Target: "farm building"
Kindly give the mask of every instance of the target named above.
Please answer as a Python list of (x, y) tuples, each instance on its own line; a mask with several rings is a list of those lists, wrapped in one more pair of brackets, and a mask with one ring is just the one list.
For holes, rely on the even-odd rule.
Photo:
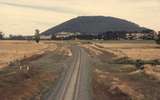
[(40, 38), (42, 40), (51, 40), (52, 36), (50, 35), (41, 35)]

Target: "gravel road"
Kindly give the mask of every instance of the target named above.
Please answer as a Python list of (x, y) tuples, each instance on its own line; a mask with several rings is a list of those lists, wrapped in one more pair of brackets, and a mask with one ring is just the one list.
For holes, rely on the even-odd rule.
[(54, 92), (49, 95), (47, 100), (91, 100), (91, 94), (90, 96), (91, 91), (91, 87), (90, 83), (91, 83), (90, 67), (90, 58), (83, 48), (82, 48), (78, 46), (73, 46), (71, 47), (72, 53), (72, 57), (70, 58), (71, 62), (69, 65), (67, 64), (64, 66), (68, 66), (64, 72), (62, 74), (61, 78), (57, 84), (55, 90), (54, 88)]

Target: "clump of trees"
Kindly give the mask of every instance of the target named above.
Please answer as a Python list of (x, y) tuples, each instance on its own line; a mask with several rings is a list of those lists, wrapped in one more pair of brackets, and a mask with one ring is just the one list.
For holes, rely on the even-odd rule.
[(143, 60), (138, 59), (137, 61), (136, 59), (135, 65), (137, 69), (139, 69), (143, 70), (144, 68), (143, 64), (144, 65), (145, 64)]
[(40, 32), (37, 28), (35, 31), (35, 39), (36, 43), (39, 43), (40, 39)]
[(25, 40), (26, 39), (25, 36), (19, 35), (14, 35), (10, 34), (8, 39), (11, 40)]
[(4, 37), (4, 36), (3, 32), (0, 32), (0, 39), (1, 41)]
[(155, 40), (157, 44), (160, 44), (160, 31), (158, 35), (157, 34), (157, 39)]

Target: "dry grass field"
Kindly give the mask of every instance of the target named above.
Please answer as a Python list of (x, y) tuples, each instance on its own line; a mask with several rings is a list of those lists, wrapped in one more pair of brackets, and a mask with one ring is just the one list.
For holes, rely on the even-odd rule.
[(83, 44), (82, 47), (86, 48), (92, 58), (93, 62), (93, 77), (92, 81), (93, 87), (93, 100), (160, 100), (160, 95), (159, 97), (160, 89), (159, 83), (160, 81), (160, 65), (144, 64), (144, 69), (141, 69), (137, 68), (135, 63), (129, 64), (131, 63), (117, 63), (115, 59), (119, 59), (124, 58), (130, 59), (131, 61), (135, 61), (139, 59), (143, 61), (145, 61), (160, 60), (160, 56), (159, 54), (160, 50), (160, 46), (154, 43), (139, 42), (135, 43), (130, 43), (130, 41), (126, 41), (122, 43), (116, 42), (109, 42), (105, 41), (107, 42), (94, 42)]
[[(135, 64), (125, 63), (116, 63), (117, 59), (127, 57), (133, 61), (139, 59), (144, 60), (159, 60), (160, 58), (159, 51), (160, 53), (160, 46), (154, 43), (147, 43), (143, 42), (139, 43), (132, 43), (126, 42), (122, 43), (112, 42), (114, 43), (101, 42), (90, 42), (82, 41), (84, 42), (66, 41), (62, 42), (44, 41), (37, 44), (32, 41), (0, 41), (0, 63), (1, 67), (0, 74), (0, 100), (45, 100), (45, 98), (54, 86), (59, 78), (62, 71), (64, 62), (67, 61), (68, 57), (72, 56), (70, 46), (79, 45), (85, 49), (92, 58), (92, 65), (91, 63), (93, 69), (92, 73), (92, 77), (93, 100), (160, 100), (160, 84), (159, 86), (160, 78), (160, 65), (144, 64), (144, 69), (138, 69)], [(22, 70), (18, 64), (10, 64), (8, 68), (4, 66), (17, 59), (21, 59), (19, 60), (20, 64), (21, 62)], [(29, 70), (25, 67), (29, 65)]]
[[(48, 49), (49, 44), (46, 44), (42, 42), (43, 43), (37, 44), (35, 42), (31, 41), (0, 41), (0, 68), (7, 66), (7, 63), (8, 65), (11, 61), (19, 59), (23, 59), (25, 56), (25, 58), (27, 57), (31, 57), (31, 56), (36, 54), (39, 53), (43, 53), (44, 51), (44, 50)], [(52, 46), (55, 50), (56, 45), (51, 44), (53, 45)]]
[[(53, 92), (54, 86), (59, 78), (61, 74), (63, 67), (63, 63), (66, 59), (67, 57), (71, 55), (70, 49), (66, 47), (57, 45), (56, 43), (49, 41), (43, 41), (39, 43), (41, 44), (37, 44), (31, 41), (1, 41), (0, 44), (1, 50), (0, 55), (2, 54), (4, 55), (0, 57), (1, 62), (6, 63), (15, 59), (20, 59), (17, 63), (9, 64), (8, 67), (1, 68), (0, 73), (0, 100), (45, 100), (46, 97), (52, 92)], [(23, 57), (25, 54), (25, 58)]]
[(128, 57), (132, 59), (136, 59), (149, 60), (160, 59), (160, 55), (159, 54), (160, 50), (160, 46), (156, 44), (151, 44), (141, 43), (137, 44), (136, 42), (136, 44), (132, 43), (114, 43), (110, 44), (104, 43), (99, 43), (95, 45), (97, 46), (95, 47), (98, 47), (106, 51), (108, 51), (114, 54), (119, 57)]

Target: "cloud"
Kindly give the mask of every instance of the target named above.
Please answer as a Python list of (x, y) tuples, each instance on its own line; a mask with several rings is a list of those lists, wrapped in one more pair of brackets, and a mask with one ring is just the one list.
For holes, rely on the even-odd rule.
[(51, 11), (55, 12), (68, 14), (77, 15), (85, 14), (87, 12), (79, 11), (81, 10), (76, 10), (72, 8), (63, 7), (57, 6), (51, 6), (53, 7), (46, 6), (32, 5), (28, 5), (15, 3), (5, 2), (0, 1), (0, 4), (3, 5), (12, 6), (16, 7), (27, 8), (36, 10), (40, 10)]

